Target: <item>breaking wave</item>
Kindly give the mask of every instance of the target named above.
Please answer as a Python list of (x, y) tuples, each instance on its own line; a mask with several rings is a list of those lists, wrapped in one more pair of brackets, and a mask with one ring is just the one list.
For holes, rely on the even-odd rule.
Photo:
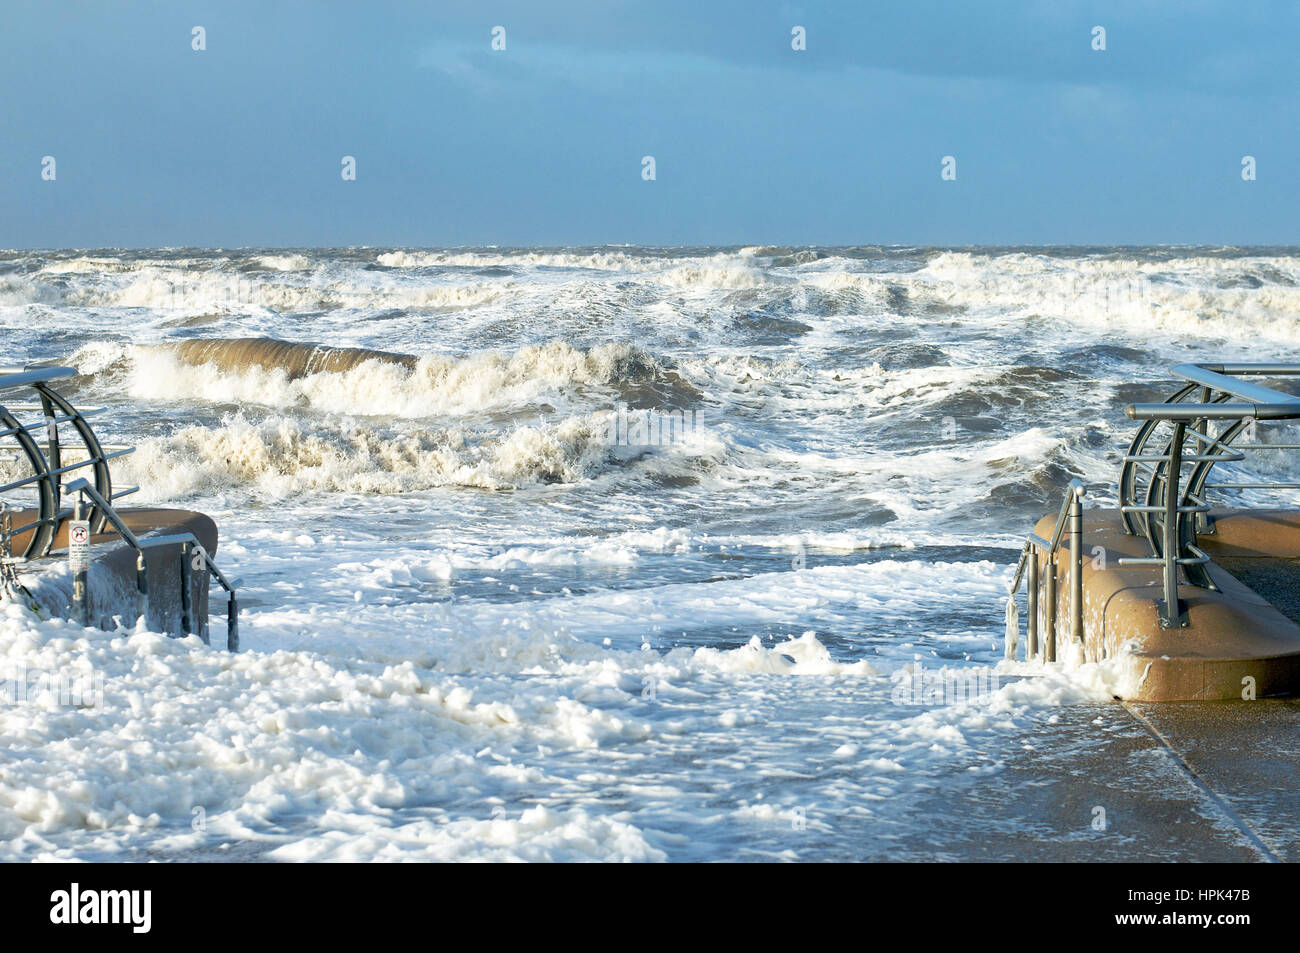
[(674, 368), (633, 344), (603, 344), (584, 350), (558, 340), (522, 348), (512, 353), (478, 352), (463, 357), (443, 355), (417, 356), (357, 348), (336, 348), (266, 339), (211, 339), (155, 346), (107, 349), (102, 345), (90, 345), (72, 358), (81, 366), (125, 377), (130, 396), (160, 400), (197, 399), (218, 403), (253, 404), (282, 408), (312, 408), (323, 412), (415, 418), (484, 414), (525, 409), (561, 410), (588, 389), (600, 391), (608, 401), (621, 400), (632, 406), (686, 407), (700, 398), (701, 392)]
[(276, 498), (311, 491), (381, 494), (389, 495), (443, 486), (458, 486), (500, 489), (577, 482), (603, 469), (611, 461), (606, 441), (607, 421), (600, 416), (568, 419), (552, 425), (526, 426), (481, 434), (458, 429), (429, 430), (401, 433), (345, 424), (334, 427), (314, 426), (293, 417), (274, 416), (257, 423), (235, 414), (219, 427), (187, 426), (166, 437), (145, 439), (118, 467), (120, 480), (140, 484), (144, 497), (161, 500), (249, 487)]

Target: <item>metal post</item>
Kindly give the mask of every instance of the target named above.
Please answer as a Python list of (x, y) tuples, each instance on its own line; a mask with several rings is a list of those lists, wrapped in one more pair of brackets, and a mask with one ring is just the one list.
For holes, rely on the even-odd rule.
[(148, 600), (148, 586), (146, 561), (143, 550), (137, 553), (136, 568), (137, 610), (137, 618), (147, 624)]
[(1043, 641), (1043, 661), (1048, 662), (1056, 662), (1056, 619), (1057, 597), (1057, 578), (1055, 552), (1047, 552), (1044, 569), (1044, 599), (1045, 631)]
[(228, 607), (228, 630), (227, 647), (228, 651), (235, 652), (239, 650), (238, 615), (238, 607), (236, 597), (233, 591), (229, 594)]
[(1027, 620), (1026, 661), (1032, 661), (1038, 654), (1038, 618), (1039, 582), (1038, 551), (1036, 547), (1031, 550), (1027, 569), (1028, 573), (1027, 584)]
[[(83, 565), (77, 565), (74, 570), (74, 585), (73, 592), (74, 618), (84, 627), (89, 627), (88, 582), (88, 569)], [(79, 495), (74, 505), (73, 521), (83, 521), (83, 501)], [(71, 538), (69, 544), (71, 548)]]
[(180, 575), (180, 622), (182, 636), (187, 636), (194, 631), (192, 608), (192, 576), (190, 568), (191, 543), (185, 542), (181, 544), (179, 569)]
[(1072, 642), (1083, 646), (1083, 603), (1082, 570), (1082, 505), (1080, 493), (1074, 492), (1070, 503), (1069, 524), (1070, 558), (1071, 601), (1070, 635)]
[[(46, 423), (46, 457), (51, 470), (59, 470), (62, 466), (61, 450), (58, 433), (58, 426), (55, 422), (57, 412), (48, 396), (38, 390), (38, 394)], [(61, 480), (55, 479), (53, 485), (56, 512), (61, 506)]]
[[(1201, 418), (1194, 423), (1195, 429), (1204, 431), (1206, 435), (1212, 438), (1221, 438), (1223, 434), (1217, 432), (1219, 428), (1215, 423), (1206, 418)], [(1190, 515), (1197, 533), (1210, 531), (1209, 512)], [(1213, 392), (1211, 387), (1206, 386), (1201, 389), (1199, 401), (1203, 404), (1208, 404), (1212, 402)], [(1213, 452), (1213, 447), (1207, 446), (1200, 451), (1208, 454)], [(1225, 434), (1229, 428), (1229, 425), (1225, 421), (1223, 427)]]
[(1178, 565), (1179, 545), (1178, 522), (1179, 487), (1186, 422), (1179, 421), (1174, 424), (1174, 436), (1170, 447), (1168, 467), (1164, 483), (1163, 570), (1164, 600), (1160, 608), (1160, 623), (1163, 628), (1181, 627), (1183, 613), (1181, 601), (1178, 595)]
[[(203, 606), (210, 606), (211, 575), (206, 552), (200, 544), (194, 542), (191, 546), (190, 555), (191, 577), (191, 592), (198, 586), (204, 593)], [(205, 645), (211, 645), (209, 627), (210, 616), (208, 612), (204, 612), (198, 626), (198, 634)]]
[(20, 560), (14, 559), (12, 551), (12, 516), (7, 503), (0, 501), (0, 590), (15, 596), (24, 589), (18, 579), (16, 565)]

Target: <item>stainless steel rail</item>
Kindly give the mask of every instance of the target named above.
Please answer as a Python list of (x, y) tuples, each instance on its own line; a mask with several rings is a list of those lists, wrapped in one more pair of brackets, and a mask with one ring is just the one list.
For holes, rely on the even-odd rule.
[(1031, 660), (1039, 656), (1039, 591), (1040, 587), (1039, 552), (1043, 554), (1042, 590), (1044, 633), (1041, 659), (1046, 662), (1056, 662), (1057, 652), (1056, 632), (1058, 607), (1057, 590), (1058, 586), (1057, 555), (1061, 540), (1068, 527), (1070, 570), (1070, 640), (1083, 647), (1082, 544), (1082, 500), (1087, 490), (1080, 479), (1072, 479), (1054, 525), (1050, 541), (1032, 532), (1027, 536), (1008, 594), (1013, 601), (1027, 572), (1027, 611), (1025, 661)]
[[(1125, 411), (1130, 418), (1143, 421), (1123, 458), (1119, 483), (1120, 506), (1125, 532), (1146, 537), (1152, 556), (1119, 558), (1119, 565), (1160, 567), (1164, 597), (1159, 607), (1162, 627), (1186, 626), (1186, 615), (1178, 593), (1181, 574), (1188, 585), (1215, 588), (1205, 567), (1210, 558), (1197, 544), (1198, 533), (1212, 531), (1206, 494), (1208, 489), (1277, 489), (1300, 488), (1298, 484), (1274, 482), (1207, 483), (1209, 475), (1216, 464), (1245, 461), (1247, 452), (1300, 448), (1290, 444), (1233, 444), (1252, 421), (1300, 419), (1300, 398), (1240, 377), (1300, 377), (1300, 364), (1241, 363), (1233, 364), (1181, 364), (1171, 370), (1186, 383), (1162, 403), (1133, 403)], [(1210, 432), (1211, 421), (1231, 421), (1217, 436)], [(1191, 469), (1184, 480), (1183, 468), (1190, 465)]]
[[(60, 522), (72, 513), (61, 504), (64, 493), (61, 477), (77, 470), (91, 468), (97, 493), (109, 502), (134, 492), (135, 488), (113, 493), (109, 461), (133, 452), (134, 447), (124, 447), (106, 452), (87, 420), (104, 409), (78, 410), (52, 388), (51, 382), (76, 376), (78, 372), (72, 367), (55, 367), (0, 368), (0, 392), (23, 388), (34, 391), (38, 403), (30, 405), (0, 404), (0, 438), (9, 437), (16, 442), (31, 471), (32, 475), (0, 485), (0, 494), (29, 489), (37, 494), (35, 519), (11, 530), (14, 537), (28, 532), (27, 544), (20, 558), (38, 558), (48, 554)], [(62, 424), (71, 425), (84, 446), (86, 459), (68, 465), (63, 462), (64, 451), (59, 428)], [(87, 516), (94, 532), (101, 532), (105, 518), (99, 504), (93, 504)], [(39, 410), (43, 419), (26, 425), (18, 420), (14, 413)], [(44, 433), (44, 444), (33, 438), (33, 433)]]
[[(181, 625), (182, 634), (192, 634), (195, 628), (193, 614), (193, 572), (206, 570), (228, 593), (227, 632), (227, 649), (233, 652), (239, 649), (237, 587), (241, 580), (230, 581), (221, 571), (194, 534), (187, 532), (140, 539), (130, 530), (112, 505), (86, 479), (82, 478), (69, 483), (66, 491), (87, 497), (101, 510), (106, 520), (126, 543), (136, 551), (137, 617), (147, 616), (149, 593), (147, 578), (146, 550), (179, 544), (181, 549), (179, 562)], [(81, 603), (75, 607), (85, 624), (87, 609), (83, 585)], [(206, 631), (201, 630), (199, 634), (205, 643), (210, 643)], [(79, 501), (75, 508), (80, 511), (81, 505)]]

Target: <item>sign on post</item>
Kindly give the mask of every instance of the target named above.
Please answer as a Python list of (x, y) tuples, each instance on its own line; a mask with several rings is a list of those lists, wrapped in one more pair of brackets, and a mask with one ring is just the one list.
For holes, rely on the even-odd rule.
[(89, 520), (71, 520), (69, 524), (69, 540), (68, 549), (70, 569), (74, 572), (87, 570), (90, 563), (90, 533)]

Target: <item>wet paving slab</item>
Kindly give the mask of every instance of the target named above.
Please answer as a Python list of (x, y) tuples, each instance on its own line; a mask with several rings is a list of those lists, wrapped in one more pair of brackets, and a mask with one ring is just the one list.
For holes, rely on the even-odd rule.
[(1263, 699), (1248, 701), (1203, 703), (1133, 704), (1181, 756), (1190, 770), (1224, 801), (1230, 811), (1249, 827), (1277, 860), (1292, 862), (1300, 860), (1300, 699)]

